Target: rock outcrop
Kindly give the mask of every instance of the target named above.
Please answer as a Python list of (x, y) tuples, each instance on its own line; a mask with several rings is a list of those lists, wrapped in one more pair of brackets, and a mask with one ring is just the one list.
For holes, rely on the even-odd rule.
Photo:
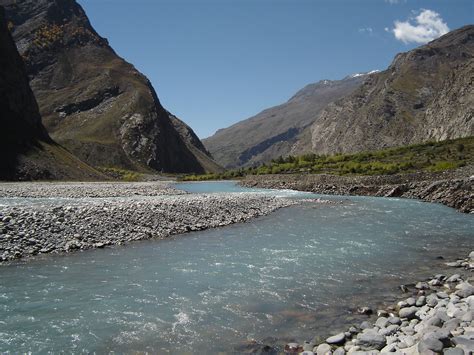
[(469, 25), (449, 33), (425, 45), (405, 53), (398, 54), (388, 69), (369, 77), (364, 84), (350, 95), (328, 106), (314, 122), (307, 137), (311, 140), (311, 150), (316, 153), (356, 152), (419, 143), (431, 140), (443, 140), (474, 135), (474, 26)]
[[(294, 144), (299, 141), (303, 141), (301, 134), (312, 124), (319, 113), (331, 102), (349, 94), (357, 88), (370, 75), (364, 74), (357, 74), (336, 81), (324, 80), (308, 85), (299, 91), (285, 103), (265, 110), (255, 116), (237, 123), (227, 128), (219, 130), (212, 136), (202, 141), (219, 164), (229, 168), (256, 165), (290, 153)], [(309, 143), (306, 149), (310, 149)]]
[(37, 179), (103, 179), (104, 177), (99, 173), (76, 158), (63, 148), (52, 141), (42, 124), (37, 102), (29, 85), (24, 65), (9, 31), (9, 26), (5, 18), (3, 9), (0, 5), (0, 122), (1, 126), (0, 133), (0, 156), (1, 160), (0, 175), (0, 180)]
[(44, 124), (52, 138), (83, 160), (94, 166), (170, 172), (203, 172), (214, 165), (209, 154), (198, 145), (186, 142), (172, 122), (167, 111), (162, 107), (152, 86), (147, 78), (115, 53), (106, 40), (94, 30), (81, 6), (74, 0), (0, 0), (0, 5), (4, 5), (9, 24), (18, 49), (26, 64), (31, 87), (37, 99)]

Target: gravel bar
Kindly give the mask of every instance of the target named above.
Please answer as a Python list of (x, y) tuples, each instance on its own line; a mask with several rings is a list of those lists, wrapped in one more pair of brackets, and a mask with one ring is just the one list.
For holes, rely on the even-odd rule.
[[(117, 184), (107, 183), (53, 184), (33, 183), (0, 185), (1, 196), (19, 197), (53, 197), (70, 198), (49, 203), (0, 205), (0, 262), (6, 262), (39, 254), (54, 253), (66, 253), (94, 248), (101, 248), (111, 245), (121, 245), (134, 241), (154, 238), (161, 239), (173, 235), (229, 225), (235, 223), (248, 221), (253, 218), (269, 214), (277, 209), (299, 203), (294, 200), (258, 195), (251, 193), (190, 194), (177, 190), (162, 182)], [(90, 198), (91, 196), (112, 197), (117, 198)]]

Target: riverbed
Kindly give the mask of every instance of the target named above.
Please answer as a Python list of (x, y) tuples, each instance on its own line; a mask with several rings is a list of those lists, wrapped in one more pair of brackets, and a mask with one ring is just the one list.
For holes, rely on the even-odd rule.
[(239, 224), (175, 236), (162, 240), (152, 240), (64, 255), (49, 255), (0, 267), (0, 351), (25, 352), (69, 351), (100, 352), (218, 352), (245, 351), (256, 343), (280, 346), (291, 340), (309, 340), (318, 334), (323, 337), (347, 325), (367, 319), (353, 312), (360, 306), (369, 306), (375, 309), (384, 302), (392, 302), (397, 298), (398, 286), (431, 276), (448, 260), (464, 254), (474, 246), (474, 220), (472, 215), (462, 214), (445, 206), (417, 201), (393, 198), (323, 196), (291, 191), (255, 190), (238, 187), (234, 182), (176, 184), (176, 188), (195, 194), (211, 195), (251, 193), (285, 199), (325, 198), (336, 203), (326, 204), (309, 202), (277, 210), (271, 214)]

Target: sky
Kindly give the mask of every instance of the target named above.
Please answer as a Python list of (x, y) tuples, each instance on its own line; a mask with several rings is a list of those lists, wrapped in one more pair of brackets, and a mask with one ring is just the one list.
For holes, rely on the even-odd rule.
[(93, 26), (101, 36), (106, 37), (116, 52), (148, 77), (155, 88), (163, 106), (191, 126), (200, 138), (208, 137), (217, 130), (252, 116), (267, 108), (284, 102), (305, 85), (325, 79), (334, 80), (355, 73), (386, 69), (395, 55), (423, 44), (449, 31), (474, 22), (474, 1), (470, 0), (158, 0), (77, 0), (86, 11)]

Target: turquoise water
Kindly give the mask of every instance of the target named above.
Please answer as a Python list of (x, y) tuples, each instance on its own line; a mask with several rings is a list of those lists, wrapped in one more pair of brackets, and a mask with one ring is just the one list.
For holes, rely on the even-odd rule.
[[(281, 344), (285, 341), (310, 339), (318, 333), (322, 335), (362, 319), (352, 314), (353, 308), (362, 305), (377, 307), (382, 299), (391, 300), (399, 284), (411, 282), (434, 273), (442, 261), (435, 259), (438, 254), (448, 258), (466, 254), (473, 248), (474, 217), (443, 206), (410, 200), (355, 197), (331, 197), (344, 203), (332, 205), (319, 205), (310, 202), (281, 210), (248, 223), (173, 237), (166, 240), (138, 242), (127, 246), (96, 250), (64, 256), (47, 256), (27, 262), (0, 267), (0, 351), (22, 352), (26, 351), (41, 352), (65, 350), (79, 352), (126, 352), (141, 351), (210, 352), (239, 350), (250, 340)], [(243, 191), (232, 182), (177, 185), (191, 192)], [(288, 191), (270, 191), (265, 193), (292, 197), (315, 196)]]

